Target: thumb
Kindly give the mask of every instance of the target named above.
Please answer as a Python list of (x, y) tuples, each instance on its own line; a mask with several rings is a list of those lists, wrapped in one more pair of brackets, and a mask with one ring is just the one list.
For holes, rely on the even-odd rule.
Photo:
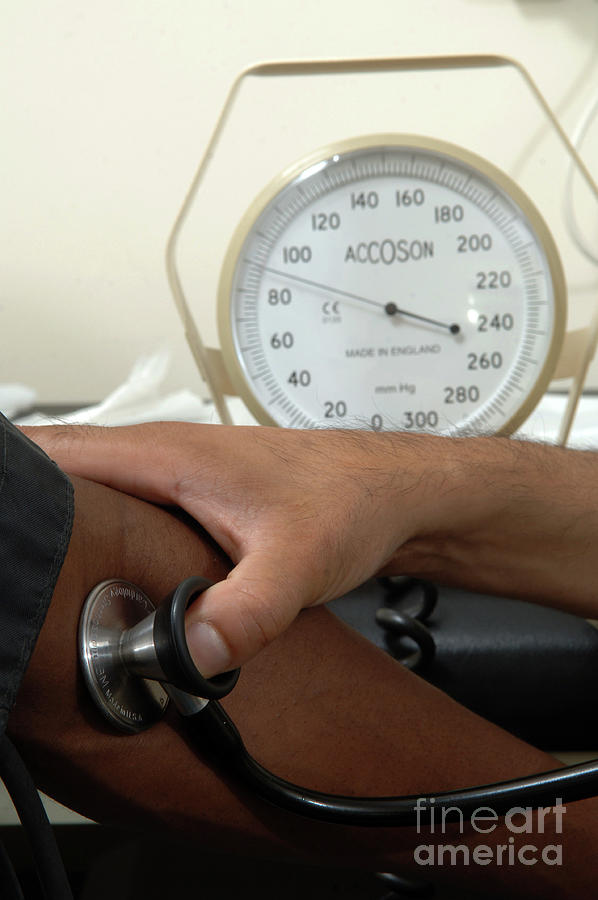
[(186, 637), (189, 650), (195, 664), (204, 677), (210, 677), (240, 666), (252, 658), (289, 626), (303, 607), (314, 602), (305, 589), (304, 570), (297, 563), (281, 572), (279, 561), (281, 554), (267, 554), (260, 550), (247, 555), (230, 573), (227, 579), (212, 586), (190, 605), (186, 613)]

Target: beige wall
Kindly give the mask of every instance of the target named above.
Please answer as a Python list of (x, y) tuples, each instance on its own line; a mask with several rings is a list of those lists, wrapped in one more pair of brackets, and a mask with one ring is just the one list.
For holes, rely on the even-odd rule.
[[(41, 402), (82, 402), (100, 399), (121, 380), (136, 357), (167, 344), (179, 358), (170, 380), (197, 389), (198, 382), (169, 293), (162, 259), (166, 237), (218, 115), (229, 86), (240, 69), (258, 60), (312, 57), (377, 56), (490, 52), (513, 55), (527, 67), (571, 133), (586, 104), (598, 90), (598, 2), (591, 0), (370, 0), (309, 0), (291, 3), (280, 0), (168, 0), (106, 0), (84, 3), (68, 0), (15, 3), (0, 0), (2, 29), (0, 52), (1, 117), (0, 318), (1, 347), (0, 381), (22, 381), (38, 389)], [(195, 285), (194, 312), (210, 343), (215, 342), (214, 305), (222, 248), (197, 232), (186, 243), (203, 242), (202, 286)], [(598, 294), (598, 281), (591, 266), (570, 264), (570, 287), (581, 316)], [(294, 137), (281, 131), (281, 150), (276, 153), (277, 134), (267, 140), (273, 159), (290, 163), (309, 143), (298, 122), (297, 154), (289, 153)], [(227, 231), (227, 183), (218, 192), (222, 217), (209, 196), (202, 223), (214, 216)], [(540, 206), (549, 195), (556, 205), (555, 181), (548, 177), (534, 186)], [(597, 177), (598, 123), (583, 149)], [(260, 136), (253, 133), (242, 151), (260, 155)], [(381, 83), (380, 98), (392, 105), (392, 87)], [(598, 221), (592, 208), (585, 212), (590, 232)], [(334, 134), (334, 102), (328, 124)]]

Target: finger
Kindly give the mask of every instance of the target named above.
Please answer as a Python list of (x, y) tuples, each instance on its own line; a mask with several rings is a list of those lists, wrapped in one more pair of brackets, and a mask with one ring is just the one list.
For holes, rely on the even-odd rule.
[(243, 665), (286, 629), (304, 606), (313, 605), (317, 599), (311, 579), (306, 581), (303, 568), (296, 559), (280, 571), (280, 554), (257, 551), (248, 555), (232, 570), (227, 579), (209, 588), (190, 606), (186, 614), (186, 637), (190, 653), (199, 671), (207, 678)]
[(177, 480), (177, 469), (180, 464), (181, 453), (171, 451), (173, 447), (183, 446), (190, 426), (180, 423), (151, 423), (139, 425), (109, 428), (96, 426), (39, 426), (22, 428), (25, 434), (42, 448), (66, 472), (98, 482), (157, 503), (173, 503)]

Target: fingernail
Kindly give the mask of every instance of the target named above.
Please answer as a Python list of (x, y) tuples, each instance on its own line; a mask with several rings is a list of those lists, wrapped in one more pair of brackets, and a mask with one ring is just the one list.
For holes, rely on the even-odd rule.
[(231, 661), (230, 653), (221, 636), (212, 625), (202, 622), (197, 622), (187, 626), (186, 635), (188, 647), (194, 662), (201, 674), (205, 677), (211, 677), (229, 670)]

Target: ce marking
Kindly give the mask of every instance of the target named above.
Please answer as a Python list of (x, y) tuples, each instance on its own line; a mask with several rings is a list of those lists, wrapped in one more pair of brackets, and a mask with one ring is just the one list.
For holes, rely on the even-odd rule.
[(332, 316), (330, 315), (339, 316), (339, 300), (335, 301), (325, 301), (322, 306), (322, 312), (324, 316)]

